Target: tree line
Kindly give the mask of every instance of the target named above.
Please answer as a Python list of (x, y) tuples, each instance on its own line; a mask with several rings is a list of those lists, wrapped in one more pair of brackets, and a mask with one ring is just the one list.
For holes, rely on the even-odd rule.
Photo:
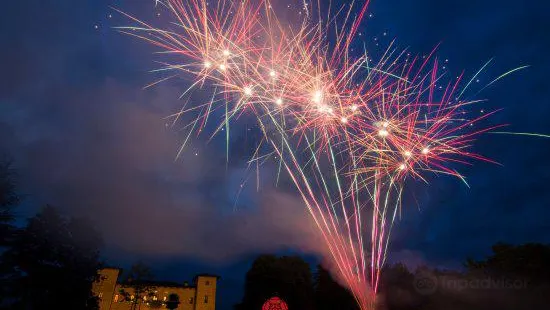
[[(85, 218), (63, 216), (56, 207), (49, 205), (42, 207), (38, 213), (27, 220), (26, 226), (20, 227), (14, 226), (16, 209), (21, 200), (18, 191), (16, 174), (11, 161), (0, 160), (0, 309), (20, 310), (48, 309), (95, 310), (99, 308), (98, 299), (92, 292), (92, 285), (99, 280), (98, 270), (107, 265), (100, 258), (100, 250), (103, 244), (101, 235), (89, 220)], [(154, 277), (149, 266), (141, 262), (136, 262), (124, 275), (119, 295), (135, 310), (145, 298), (154, 295), (155, 288), (152, 281)], [(151, 308), (170, 307), (169, 302), (162, 303), (149, 301), (147, 305)]]
[[(508, 310), (537, 309), (547, 309), (550, 302), (550, 246), (541, 244), (512, 245), (500, 243), (492, 246), (492, 254), (482, 260), (465, 260), (463, 270), (447, 270), (420, 266), (411, 271), (402, 263), (385, 266), (382, 272), (379, 294), (375, 307), (380, 310), (466, 310), (503, 309)], [(360, 310), (350, 292), (336, 281), (326, 269), (319, 264), (314, 272), (302, 258), (295, 256), (290, 257), (286, 256), (262, 255), (256, 259), (246, 276), (244, 297), (240, 303), (234, 306), (234, 310), (254, 310), (261, 309), (264, 302), (271, 297), (279, 297), (287, 302), (289, 309), (314, 310)]]
[(29, 219), (24, 227), (19, 228), (14, 225), (16, 207), (20, 200), (17, 189), (16, 176), (11, 161), (2, 161), (0, 165), (0, 299), (0, 308), (7, 309), (97, 309), (97, 298), (91, 293), (91, 285), (97, 278), (97, 270), (101, 267), (99, 253), (102, 242), (100, 235), (89, 221), (83, 218), (70, 218), (62, 215), (52, 206), (44, 206), (36, 215)]
[[(103, 244), (101, 235), (88, 219), (63, 216), (55, 207), (46, 205), (21, 227), (15, 226), (16, 209), (20, 202), (17, 185), (17, 176), (10, 161), (0, 161), (0, 309), (84, 309), (98, 309), (98, 298), (92, 294), (92, 284), (99, 279), (97, 272), (104, 265), (100, 257), (100, 250)], [(377, 307), (381, 310), (414, 310), (511, 309), (547, 309), (550, 302), (550, 246), (541, 244), (510, 245), (497, 243), (492, 249), (492, 254), (481, 260), (465, 260), (463, 270), (443, 270), (422, 266), (410, 271), (404, 264), (389, 265), (382, 270), (380, 290), (380, 300)], [(234, 306), (234, 310), (259, 310), (270, 297), (278, 296), (287, 302), (290, 310), (354, 310), (359, 308), (350, 292), (334, 279), (326, 269), (319, 265), (312, 271), (310, 265), (300, 257), (288, 256), (260, 255), (246, 274), (243, 301)], [(154, 292), (153, 276), (149, 267), (142, 263), (136, 263), (127, 273), (120, 295), (135, 307)], [(149, 304), (153, 308), (166, 308), (168, 304)]]

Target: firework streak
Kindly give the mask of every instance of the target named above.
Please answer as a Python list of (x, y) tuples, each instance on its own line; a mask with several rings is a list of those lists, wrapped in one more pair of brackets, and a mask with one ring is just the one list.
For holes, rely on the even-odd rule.
[(212, 135), (224, 131), (229, 145), (229, 125), (244, 114), (254, 116), (263, 133), (262, 145), (269, 147), (270, 153), (260, 156), (257, 150), (252, 161), (261, 162), (270, 155), (278, 160), (279, 168), (289, 174), (324, 239), (338, 277), (347, 284), (362, 309), (371, 308), (379, 285), (380, 271), (385, 262), (391, 229), (401, 209), (401, 196), (406, 178), (426, 181), (425, 173), (442, 173), (464, 178), (450, 167), (450, 163), (467, 163), (468, 159), (490, 160), (466, 150), (478, 135), (496, 127), (473, 130), (472, 124), (490, 116), (494, 111), (469, 119), (465, 109), (476, 101), (462, 100), (461, 75), (452, 83), (442, 83), (437, 59), (432, 55), (416, 57), (390, 46), (375, 64), (366, 52), (361, 56), (352, 56), (351, 45), (366, 11), (368, 2), (362, 2), (356, 7), (349, 5), (333, 14), (322, 15), (319, 3), (305, 4), (304, 16), (297, 26), (290, 26), (277, 18), (274, 8), (268, 0), (241, 1), (165, 0), (156, 2), (172, 13), (172, 29), (156, 28), (121, 11), (136, 24), (131, 27), (119, 27), (120, 31), (147, 41), (162, 49), (162, 55), (177, 58), (176, 64), (164, 62), (161, 71), (168, 72), (169, 76), (150, 85), (184, 73), (195, 80), (183, 95), (195, 89), (211, 90), (211, 100), (189, 104), (172, 117), (178, 119), (183, 113), (196, 116), (186, 127), (190, 131), (182, 149), (192, 133), (201, 133), (213, 112), (220, 111), (224, 115)]

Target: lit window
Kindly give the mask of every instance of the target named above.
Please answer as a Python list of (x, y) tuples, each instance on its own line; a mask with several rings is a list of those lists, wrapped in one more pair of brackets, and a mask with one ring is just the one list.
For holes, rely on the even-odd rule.
[(103, 292), (100, 292), (98, 295), (99, 298), (102, 298), (103, 296)]
[(117, 293), (114, 298), (114, 302), (118, 302), (119, 298), (119, 296)]
[(204, 298), (204, 303), (208, 303), (208, 297), (206, 294)]
[(153, 296), (153, 300), (156, 301), (158, 299), (157, 296)]
[(163, 301), (166, 301), (167, 300), (167, 296), (164, 296)]

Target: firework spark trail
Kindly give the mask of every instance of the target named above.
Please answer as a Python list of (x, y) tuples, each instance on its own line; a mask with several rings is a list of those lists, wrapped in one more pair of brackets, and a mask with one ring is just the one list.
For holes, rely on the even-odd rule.
[[(354, 3), (322, 18), (320, 2), (302, 2), (307, 16), (296, 28), (279, 21), (270, 0), (229, 1), (222, 0), (209, 3), (205, 0), (157, 0), (155, 5), (165, 7), (173, 17), (172, 29), (155, 27), (125, 13), (120, 12), (137, 24), (132, 27), (118, 27), (119, 31), (146, 41), (160, 48), (162, 57), (174, 59), (175, 63), (162, 62), (159, 71), (171, 74), (149, 85), (154, 85), (181, 74), (192, 77), (194, 81), (181, 95), (187, 98), (196, 88), (211, 91), (211, 99), (205, 102), (193, 102), (171, 117), (177, 119), (184, 114), (193, 114), (196, 118), (185, 127), (191, 127), (182, 149), (193, 132), (200, 134), (215, 113), (223, 113), (210, 137), (225, 131), (227, 160), (229, 156), (230, 125), (244, 115), (253, 115), (263, 135), (263, 142), (256, 148), (249, 167), (254, 163), (258, 174), (259, 165), (273, 154), (277, 156), (279, 171), (286, 170), (323, 237), (339, 278), (347, 284), (362, 310), (373, 307), (392, 227), (401, 207), (401, 196), (406, 178), (426, 180), (425, 173), (444, 173), (464, 179), (450, 164), (467, 163), (468, 159), (492, 161), (466, 150), (476, 137), (500, 126), (471, 130), (472, 125), (492, 115), (496, 110), (468, 120), (463, 110), (478, 101), (463, 100), (464, 88), (457, 96), (462, 80), (462, 75), (453, 83), (444, 84), (434, 49), (425, 59), (413, 58), (390, 45), (375, 66), (365, 53), (357, 58), (351, 55), (351, 45), (367, 10), (368, 0), (358, 6), (359, 14), (353, 15)], [(262, 143), (270, 148), (268, 155), (260, 154)], [(490, 84), (515, 71), (521, 67), (503, 74)], [(333, 29), (336, 39), (328, 40)], [(466, 89), (479, 72), (466, 84)]]

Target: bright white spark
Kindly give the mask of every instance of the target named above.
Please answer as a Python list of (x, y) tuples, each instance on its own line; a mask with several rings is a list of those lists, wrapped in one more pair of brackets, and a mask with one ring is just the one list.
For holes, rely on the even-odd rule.
[(322, 93), (321, 91), (317, 91), (313, 94), (312, 101), (315, 103), (320, 103), (322, 98)]
[(390, 134), (389, 133), (386, 129), (382, 129), (378, 131), (378, 135), (382, 137), (386, 137)]

